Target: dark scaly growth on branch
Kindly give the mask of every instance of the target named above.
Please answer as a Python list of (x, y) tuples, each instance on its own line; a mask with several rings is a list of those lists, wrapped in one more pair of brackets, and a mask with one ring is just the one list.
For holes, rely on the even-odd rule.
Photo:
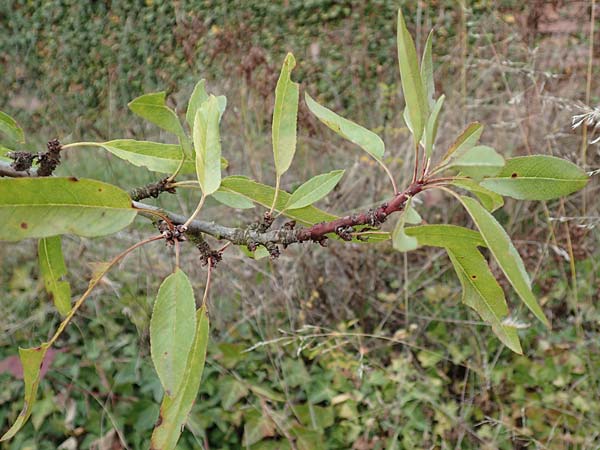
[(132, 189), (129, 193), (130, 196), (133, 201), (139, 201), (151, 197), (156, 198), (163, 192), (167, 192), (172, 194), (176, 194), (176, 189), (170, 186), (171, 181), (166, 177), (156, 182), (150, 183), (141, 187)]
[[(62, 146), (58, 139), (53, 139), (47, 142), (47, 151), (36, 154), (24, 151), (18, 151), (8, 152), (7, 156), (14, 160), (10, 167), (15, 171), (12, 173), (4, 168), (0, 175), (5, 176), (19, 177), (32, 175), (35, 176), (43, 177), (52, 175), (60, 163)], [(37, 162), (38, 168), (32, 169), (33, 162)], [(20, 175), (18, 172), (22, 172)]]

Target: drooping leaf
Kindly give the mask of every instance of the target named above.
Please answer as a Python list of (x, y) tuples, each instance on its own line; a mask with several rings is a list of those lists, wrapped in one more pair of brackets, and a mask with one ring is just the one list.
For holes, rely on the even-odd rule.
[(0, 442), (6, 441), (12, 438), (22, 427), (27, 421), (30, 416), (36, 400), (37, 392), (40, 380), (40, 373), (42, 362), (49, 346), (46, 342), (40, 346), (33, 348), (19, 348), (19, 354), (23, 369), (23, 375), (25, 387), (24, 396), (24, 405), (22, 410), (13, 424), (0, 439)]
[(212, 197), (219, 202), (223, 204), (232, 208), (239, 209), (249, 209), (254, 207), (253, 203), (245, 197), (233, 192), (226, 191), (220, 188), (220, 189), (212, 194)]
[(61, 246), (61, 239), (59, 235), (40, 239), (38, 243), (38, 255), (40, 271), (47, 292), (53, 300), (55, 306), (61, 315), (65, 315), (71, 310), (71, 291), (70, 284), (66, 281), (61, 281), (62, 277), (66, 276), (67, 272)]
[(219, 188), (221, 181), (221, 149), (219, 127), (219, 112), (217, 98), (211, 95), (207, 101), (200, 108), (196, 114), (193, 133), (194, 146), (196, 154), (196, 168), (198, 180), (204, 195), (209, 195), (215, 192)]
[[(193, 130), (195, 116), (197, 111), (200, 107), (209, 97), (205, 87), (205, 80), (201, 79), (195, 86), (188, 103), (188, 107), (186, 113), (186, 122), (188, 123), (190, 130)], [(221, 118), (226, 108), (227, 100), (225, 96), (217, 96), (218, 106), (220, 114), (219, 118)]]
[(150, 332), (151, 354), (154, 365), (166, 395), (173, 396), (181, 386), (188, 359), (188, 355), (193, 343), (196, 325), (195, 320), (195, 303), (193, 290), (189, 279), (182, 270), (176, 269), (174, 273), (168, 276), (160, 286), (154, 306), (150, 323)]
[(303, 208), (312, 204), (329, 194), (338, 183), (345, 171), (343, 170), (336, 170), (324, 174), (318, 175), (310, 179), (297, 188), (289, 198), (284, 209), (289, 210)]
[(151, 442), (151, 450), (173, 450), (176, 445), (198, 392), (205, 363), (209, 334), (209, 321), (205, 305), (196, 311), (196, 329), (193, 344), (190, 349), (184, 374), (180, 387), (173, 397), (165, 395), (161, 404), (159, 420), (153, 432)]
[(275, 102), (272, 125), (272, 139), (274, 158), (277, 176), (279, 177), (289, 169), (296, 150), (297, 116), (298, 112), (299, 92), (299, 84), (291, 81), (291, 73), (296, 64), (294, 56), (289, 52), (284, 61), (275, 91)]
[(335, 132), (346, 139), (356, 144), (378, 161), (382, 160), (385, 149), (384, 143), (380, 137), (371, 131), (351, 121), (340, 116), (313, 100), (308, 93), (305, 93), (305, 101), (310, 111), (323, 123)]
[(14, 143), (24, 143), (25, 141), (23, 130), (13, 118), (4, 112), (0, 111), (0, 133), (8, 138), (9, 142)]
[(429, 107), (433, 109), (435, 102), (435, 88), (433, 72), (432, 44), (433, 34), (433, 30), (431, 30), (426, 41), (421, 62), (421, 77), (422, 83), (426, 96)]
[(585, 172), (574, 164), (564, 159), (542, 155), (509, 158), (503, 169), (496, 176), (482, 180), (482, 186), (499, 194), (512, 197), (521, 200), (548, 200), (566, 196), (583, 188), (587, 184), (588, 178)]
[(437, 135), (439, 114), (442, 108), (445, 99), (445, 95), (441, 95), (438, 99), (433, 105), (431, 113), (427, 122), (425, 126), (423, 137), (423, 142), (426, 154), (429, 159), (432, 156), (434, 144)]
[(467, 127), (457, 138), (447, 151), (441, 161), (447, 161), (452, 157), (456, 158), (462, 156), (467, 151), (476, 145), (480, 138), (483, 131), (483, 126), (477, 122), (473, 122), (467, 126)]
[(86, 237), (100, 236), (114, 233), (129, 225), (136, 215), (136, 210), (131, 205), (131, 200), (126, 192), (115, 186), (95, 180), (53, 177), (38, 178), (0, 179), (0, 240), (16, 241), (28, 238), (40, 238), (64, 234), (73, 234)]
[(420, 142), (426, 121), (429, 115), (429, 107), (425, 89), (422, 79), (415, 47), (414, 42), (408, 30), (401, 9), (398, 13), (397, 38), (398, 56), (402, 88), (415, 141)]
[(505, 345), (518, 354), (523, 354), (518, 336), (514, 327), (507, 326), (503, 323), (508, 315), (508, 309), (503, 291), (489, 269), (486, 260), (474, 246), (464, 246), (454, 249), (446, 249), (457, 274), (463, 290), (463, 302), (476, 311), (482, 319), (492, 325), (492, 330)]
[(188, 139), (175, 112), (167, 106), (165, 102), (166, 96), (165, 92), (151, 93), (145, 94), (131, 101), (128, 105), (131, 111), (161, 128), (183, 139)]
[(480, 179), (486, 176), (493, 176), (500, 172), (505, 163), (503, 157), (497, 153), (494, 149), (488, 146), (478, 145), (466, 151), (452, 160), (452, 163), (448, 167), (460, 170), (462, 174), (464, 174), (474, 179)]
[[(236, 193), (254, 202), (267, 208), (271, 206), (275, 192), (274, 188), (254, 181), (246, 177), (240, 176), (231, 176), (223, 179), (221, 186), (222, 190)], [(311, 206), (303, 208), (286, 211), (283, 214), (298, 221), (301, 225), (312, 225), (319, 222), (327, 222), (335, 219), (338, 217)], [(275, 211), (283, 211), (285, 206), (289, 199), (290, 194), (280, 189), (275, 207)]]
[(411, 199), (409, 199), (406, 204), (405, 209), (400, 214), (397, 222), (392, 234), (392, 242), (393, 248), (402, 252), (407, 252), (418, 248), (419, 244), (417, 238), (407, 235), (405, 231), (405, 223), (419, 223), (420, 216), (416, 212), (411, 213)]
[(405, 228), (405, 233), (409, 236), (416, 238), (418, 242), (419, 246), (430, 246), (454, 249), (464, 247), (486, 247), (486, 243), (478, 232), (470, 229), (454, 225), (443, 224), (439, 225), (423, 225)]
[(504, 205), (504, 200), (502, 196), (490, 190), (483, 187), (475, 181), (467, 179), (458, 179), (451, 182), (452, 185), (459, 187), (473, 193), (488, 211), (493, 212)]
[(506, 232), (493, 216), (475, 200), (469, 197), (461, 196), (460, 198), (462, 203), (475, 223), (492, 254), (505, 275), (519, 296), (527, 306), (542, 323), (549, 327), (549, 323), (531, 290), (531, 282), (522, 259), (510, 239)]
[[(139, 167), (145, 167), (152, 171), (163, 173), (174, 173), (184, 156), (183, 150), (180, 145), (166, 144), (148, 141), (141, 141), (126, 139), (110, 141), (98, 144), (103, 148), (116, 156), (129, 162)], [(186, 157), (180, 172), (182, 174), (190, 174), (195, 173), (195, 161)]]

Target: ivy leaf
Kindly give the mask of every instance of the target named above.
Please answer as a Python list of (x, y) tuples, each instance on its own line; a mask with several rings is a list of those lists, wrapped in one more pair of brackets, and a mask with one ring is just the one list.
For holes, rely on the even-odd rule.
[(240, 195), (233, 192), (229, 192), (224, 190), (220, 188), (220, 189), (213, 193), (212, 197), (220, 203), (235, 209), (249, 209), (254, 208), (254, 204), (246, 198)]
[(55, 306), (61, 315), (65, 316), (71, 309), (71, 291), (70, 284), (66, 281), (60, 281), (62, 277), (66, 276), (67, 272), (61, 246), (61, 238), (59, 235), (40, 239), (38, 243), (38, 255), (40, 271), (47, 292), (52, 299)]
[(549, 327), (549, 323), (530, 288), (531, 283), (523, 262), (520, 256), (506, 232), (493, 216), (475, 200), (461, 195), (460, 199), (465, 208), (475, 223), (492, 254), (505, 275), (517, 293), (526, 305), (542, 323)]
[(408, 30), (401, 9), (398, 13), (397, 38), (398, 56), (402, 88), (413, 134), (416, 143), (420, 142), (425, 124), (429, 115), (429, 111), (428, 102), (420, 71), (414, 42)]
[(452, 185), (459, 187), (473, 193), (487, 210), (493, 212), (504, 205), (504, 200), (502, 196), (490, 190), (483, 187), (475, 181), (467, 179), (459, 179), (451, 182)]
[(25, 386), (24, 401), (24, 405), (22, 410), (10, 429), (0, 438), (0, 442), (6, 441), (12, 438), (22, 427), (26, 423), (30, 416), (35, 403), (40, 380), (40, 374), (41, 366), (50, 344), (45, 343), (40, 346), (33, 348), (19, 348), (19, 354), (23, 369), (23, 377)]
[(434, 103), (433, 108), (426, 125), (423, 136), (423, 143), (427, 157), (428, 159), (432, 156), (434, 144), (437, 135), (438, 127), (438, 122), (439, 114), (442, 108), (445, 99), (445, 95), (443, 95), (438, 98), (438, 100)]
[(421, 219), (417, 212), (411, 206), (411, 199), (409, 199), (406, 204), (405, 208), (401, 213), (396, 225), (392, 233), (392, 244), (394, 249), (404, 252), (415, 250), (419, 245), (417, 238), (407, 235), (404, 227), (406, 223), (419, 223)]
[(452, 168), (460, 170), (464, 174), (475, 179), (480, 179), (486, 176), (492, 176), (497, 174), (501, 170), (505, 163), (503, 157), (497, 153), (494, 149), (488, 146), (479, 145), (481, 146), (475, 146), (465, 152), (460, 156), (456, 157), (448, 168)]
[(585, 187), (588, 181), (586, 173), (574, 164), (564, 159), (542, 155), (509, 158), (505, 166), (498, 174), (491, 178), (487, 178), (481, 182), (482, 186), (499, 194), (522, 200), (549, 200), (569, 195)]
[(181, 269), (176, 269), (174, 273), (168, 276), (160, 286), (154, 306), (150, 323), (150, 332), (151, 354), (154, 365), (166, 395), (173, 396), (181, 385), (187, 363), (189, 353), (193, 343), (196, 325), (195, 320), (195, 301), (192, 286), (186, 274)]
[(353, 122), (338, 115), (332, 111), (313, 100), (308, 93), (305, 93), (305, 101), (309, 109), (322, 123), (341, 136), (359, 146), (365, 151), (378, 161), (381, 162), (384, 154), (385, 148), (383, 141), (378, 135), (367, 129)]
[(207, 101), (203, 104), (197, 112), (195, 118), (193, 134), (194, 145), (196, 154), (196, 170), (199, 183), (205, 197), (217, 191), (221, 183), (221, 149), (219, 129), (219, 115), (218, 102), (215, 96), (211, 95)]
[(180, 139), (187, 140), (187, 137), (176, 114), (173, 110), (166, 106), (165, 100), (166, 96), (165, 91), (161, 92), (145, 94), (131, 101), (128, 105), (131, 111), (161, 128), (179, 137)]
[(131, 200), (126, 192), (115, 186), (95, 180), (53, 177), (41, 178), (0, 179), (0, 224), (0, 240), (16, 241), (28, 238), (41, 238), (63, 234), (73, 234), (86, 237), (100, 236), (114, 233), (128, 226), (133, 220), (137, 212), (131, 205)]
[(8, 138), (9, 142), (14, 143), (25, 143), (24, 133), (22, 129), (13, 118), (4, 112), (0, 111), (0, 133), (4, 134)]
[(286, 210), (299, 209), (310, 205), (321, 199), (331, 192), (338, 183), (345, 171), (343, 170), (336, 170), (324, 174), (318, 175), (310, 179), (297, 188), (289, 198), (284, 208)]
[(430, 108), (433, 108), (435, 103), (434, 96), (435, 98), (435, 87), (433, 73), (432, 43), (433, 35), (433, 30), (431, 30), (427, 38), (424, 49), (421, 62), (421, 78), (427, 101)]
[(162, 402), (158, 422), (153, 432), (151, 440), (151, 450), (171, 450), (175, 448), (190, 411), (196, 398), (200, 384), (205, 363), (209, 334), (209, 321), (205, 305), (196, 311), (196, 328), (193, 343), (187, 359), (185, 370), (178, 390), (173, 397), (165, 395)]
[[(195, 86), (188, 103), (188, 107), (186, 113), (186, 122), (188, 123), (190, 130), (193, 130), (195, 117), (197, 111), (200, 107), (209, 97), (205, 87), (206, 80), (202, 79)], [(218, 107), (220, 113), (219, 120), (220, 120), (226, 108), (227, 100), (225, 96), (217, 96)]]
[(442, 225), (423, 225), (405, 228), (405, 233), (409, 236), (416, 238), (418, 242), (419, 246), (429, 246), (447, 248), (478, 247), (486, 247), (486, 243), (478, 232), (470, 229), (454, 225), (440, 224)]
[(299, 84), (291, 81), (291, 73), (296, 64), (294, 56), (289, 52), (284, 61), (275, 91), (275, 102), (272, 125), (272, 139), (274, 158), (277, 176), (279, 177), (289, 169), (296, 150), (297, 117), (299, 97)]
[(508, 309), (502, 289), (490, 271), (486, 260), (474, 246), (462, 246), (447, 250), (448, 254), (457, 274), (463, 290), (463, 302), (477, 312), (483, 320), (491, 324), (494, 332), (501, 341), (515, 353), (522, 354), (522, 349), (515, 328), (504, 324), (508, 314)]
[(467, 127), (457, 138), (448, 150), (442, 159), (442, 161), (446, 161), (453, 157), (459, 157), (476, 145), (480, 138), (483, 131), (483, 126), (477, 122), (473, 122), (467, 126)]

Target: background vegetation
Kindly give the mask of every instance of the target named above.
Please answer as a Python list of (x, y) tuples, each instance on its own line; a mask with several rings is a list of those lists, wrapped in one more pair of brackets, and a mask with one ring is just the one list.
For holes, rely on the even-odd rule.
[[(526, 262), (542, 305), (554, 324), (551, 332), (537, 325), (525, 310), (512, 311), (528, 327), (522, 330), (524, 357), (509, 352), (460, 303), (460, 288), (445, 257), (431, 248), (404, 256), (384, 246), (334, 245), (325, 250), (313, 245), (288, 249), (276, 262), (249, 260), (232, 250), (217, 269), (211, 307), (213, 338), (201, 391), (179, 448), (542, 448), (600, 448), (600, 329), (597, 176), (584, 191), (561, 202), (508, 204), (497, 215), (510, 232)], [(37, 149), (54, 136), (65, 142), (129, 137), (164, 141), (171, 139), (129, 112), (126, 103), (143, 92), (166, 89), (179, 113), (196, 80), (206, 78), (211, 91), (227, 95), (229, 103), (222, 128), (224, 154), (230, 161), (229, 174), (245, 174), (272, 184), (270, 126), (274, 87), (285, 52), (292, 51), (299, 62), (296, 79), (314, 98), (384, 136), (396, 174), (409, 171), (409, 133), (404, 124), (395, 46), (395, 14), (401, 5), (419, 47), (433, 26), (437, 90), (448, 95), (439, 142), (446, 146), (467, 122), (477, 119), (487, 125), (481, 142), (508, 154), (547, 153), (568, 158), (590, 170), (599, 169), (598, 145), (582, 146), (581, 130), (571, 131), (571, 118), (583, 104), (598, 104), (596, 67), (588, 76), (588, 65), (596, 60), (598, 44), (590, 54), (590, 1), (377, 1), (289, 0), (284, 2), (242, 1), (8, 1), (0, 3), (0, 67), (0, 109), (16, 117), (29, 135), (28, 149)], [(146, 448), (161, 396), (160, 385), (149, 361), (148, 320), (158, 283), (172, 269), (168, 250), (157, 244), (130, 257), (104, 283), (63, 338), (42, 383), (42, 396), (27, 427), (4, 449)], [(34, 242), (0, 246), (0, 421), (3, 427), (20, 411), (21, 386), (14, 360), (16, 346), (33, 346), (55, 329), (58, 319), (39, 279)], [(314, 120), (301, 103), (297, 169), (287, 179), (288, 189), (313, 174), (340, 167), (348, 169), (344, 182), (322, 207), (341, 214), (368, 207), (384, 198), (388, 188), (377, 167)], [(141, 223), (138, 229), (103, 240), (64, 239), (71, 283), (82, 290), (94, 262), (104, 261), (150, 230)], [(144, 170), (135, 170), (98, 149), (68, 152), (61, 173), (100, 178), (130, 188), (153, 180)], [(442, 197), (422, 195), (424, 217), (429, 223), (462, 218)], [(192, 247), (183, 263), (199, 291), (205, 276)], [(260, 210), (226, 217), (215, 203), (205, 213), (230, 223), (241, 223), (262, 214)], [(193, 206), (163, 197), (156, 202), (190, 213)]]

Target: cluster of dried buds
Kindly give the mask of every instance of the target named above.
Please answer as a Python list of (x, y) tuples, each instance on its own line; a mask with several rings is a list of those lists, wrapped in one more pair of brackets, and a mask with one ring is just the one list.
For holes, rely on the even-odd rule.
[(162, 235), (165, 241), (168, 246), (173, 246), (177, 242), (182, 242), (187, 240), (185, 233), (187, 231), (187, 227), (183, 225), (176, 225), (172, 227), (164, 221), (159, 221), (158, 228)]

